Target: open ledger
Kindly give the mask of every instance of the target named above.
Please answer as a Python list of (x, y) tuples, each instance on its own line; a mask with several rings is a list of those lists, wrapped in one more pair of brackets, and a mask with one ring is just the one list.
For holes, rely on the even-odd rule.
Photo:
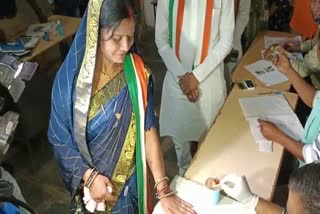
[[(175, 191), (178, 196), (187, 202), (193, 205), (193, 209), (199, 214), (212, 214), (210, 213), (219, 214), (233, 213), (242, 214), (254, 214), (257, 212), (250, 210), (242, 204), (226, 196), (221, 195), (221, 199), (218, 205), (213, 205), (213, 190), (211, 190), (204, 185), (199, 184), (181, 177), (180, 176), (176, 176), (171, 183), (170, 186), (173, 191)], [(164, 212), (159, 202), (154, 209), (153, 214), (163, 214)]]
[(272, 122), (282, 131), (289, 136), (295, 140), (300, 141), (303, 137), (303, 128), (298, 118), (288, 103), (283, 95), (279, 94), (271, 94), (269, 95), (263, 95), (252, 97), (245, 97), (239, 98), (239, 102), (242, 109), (244, 115), (249, 124), (251, 132), (256, 142), (259, 143), (259, 150), (263, 152), (272, 152), (272, 142), (271, 142), (264, 138), (260, 131), (260, 128), (257, 120), (260, 119)]

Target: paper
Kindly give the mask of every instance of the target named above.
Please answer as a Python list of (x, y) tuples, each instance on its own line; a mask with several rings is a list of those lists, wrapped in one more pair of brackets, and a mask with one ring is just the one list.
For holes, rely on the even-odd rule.
[(289, 115), (294, 114), (294, 113), (284, 96), (280, 94), (271, 94), (267, 95), (264, 95), (252, 97), (243, 97), (239, 98), (239, 102), (242, 110), (246, 118), (253, 117), (255, 118), (260, 117), (264, 117), (276, 115)]
[[(301, 36), (297, 36), (292, 38), (282, 37), (271, 37), (265, 36), (264, 39), (264, 48), (267, 49), (272, 45), (277, 44), (278, 44), (282, 47), (283, 47), (285, 43), (289, 41), (293, 41), (299, 44), (303, 43), (302, 42), (302, 40)], [(303, 60), (303, 56), (302, 53), (298, 52), (291, 53), (287, 52), (286, 51), (287, 57), (290, 59), (297, 60)]]
[(286, 76), (279, 71), (278, 70), (272, 63), (272, 62), (265, 60), (260, 60), (252, 64), (245, 66), (245, 70), (246, 69), (267, 86), (269, 86), (277, 84), (284, 82), (288, 80)]
[[(193, 205), (193, 209), (199, 214), (208, 214), (212, 213), (219, 214), (231, 213), (244, 214), (253, 214), (257, 212), (249, 209), (242, 204), (228, 197), (224, 196), (223, 195), (218, 205), (213, 205), (211, 200), (213, 196), (213, 192), (205, 186), (183, 178), (178, 176), (176, 176), (172, 182), (170, 186), (172, 190), (177, 191), (177, 195), (184, 200)], [(154, 209), (153, 214), (165, 214), (159, 202)]]
[(260, 131), (260, 127), (258, 121), (260, 119), (274, 123), (279, 129), (287, 135), (296, 140), (300, 141), (303, 137), (304, 130), (299, 120), (296, 115), (291, 108), (288, 103), (282, 95), (274, 95), (268, 95), (253, 97), (244, 97), (239, 99), (240, 105), (245, 117), (248, 121), (251, 133), (257, 144), (259, 144), (259, 151), (264, 152), (272, 152), (272, 143), (263, 137)]

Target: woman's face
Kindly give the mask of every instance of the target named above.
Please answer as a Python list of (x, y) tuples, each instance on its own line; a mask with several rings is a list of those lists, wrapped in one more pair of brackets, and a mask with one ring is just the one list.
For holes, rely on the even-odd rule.
[(111, 62), (112, 63), (123, 63), (126, 54), (134, 42), (135, 25), (135, 21), (131, 18), (130, 19), (126, 18), (121, 21), (117, 28), (113, 31), (105, 28), (101, 29), (100, 42), (101, 42), (100, 46), (102, 55), (103, 55), (103, 58)]
[(320, 0), (311, 0), (311, 11), (314, 19), (316, 20), (320, 18)]

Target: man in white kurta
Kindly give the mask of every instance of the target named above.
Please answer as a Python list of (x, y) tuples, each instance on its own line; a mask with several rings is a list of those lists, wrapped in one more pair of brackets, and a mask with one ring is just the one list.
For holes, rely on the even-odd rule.
[[(158, 4), (156, 24), (156, 42), (160, 56), (161, 56), (168, 70), (166, 74), (163, 86), (160, 116), (160, 136), (171, 136), (175, 145), (178, 162), (179, 174), (184, 175), (191, 161), (190, 145), (191, 141), (200, 141), (214, 121), (224, 103), (226, 96), (226, 91), (224, 75), (223, 60), (230, 51), (232, 46), (234, 26), (234, 0), (175, 0), (173, 4), (170, 0), (159, 0)], [(196, 92), (196, 101), (191, 101), (189, 95), (183, 92), (185, 85), (181, 84), (181, 81), (185, 76), (197, 83), (194, 89)], [(207, 50), (204, 50), (205, 34), (209, 36)], [(184, 4), (184, 8), (183, 13), (179, 12), (179, 4)], [(213, 2), (212, 9), (208, 10), (206, 6)], [(177, 16), (182, 22), (179, 35), (179, 22)], [(204, 28), (208, 20), (210, 20), (209, 27)], [(170, 26), (172, 26), (172, 35), (170, 38)], [(211, 11), (212, 16), (208, 17)], [(210, 32), (205, 33), (206, 29)], [(170, 14), (170, 7), (172, 11)]]

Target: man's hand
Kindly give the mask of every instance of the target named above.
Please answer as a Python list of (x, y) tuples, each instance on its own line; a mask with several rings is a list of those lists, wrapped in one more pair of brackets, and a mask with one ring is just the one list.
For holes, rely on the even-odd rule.
[(186, 95), (189, 101), (193, 103), (197, 102), (199, 97), (199, 93), (198, 88), (197, 88), (193, 90), (188, 94)]
[(279, 141), (279, 138), (284, 134), (274, 123), (266, 121), (259, 119), (258, 121), (260, 126), (260, 130), (263, 136), (268, 140), (275, 142)]
[(186, 95), (188, 94), (195, 89), (197, 89), (197, 88), (199, 84), (198, 80), (196, 78), (193, 73), (186, 73), (185, 75), (177, 77), (181, 80), (179, 80), (179, 85), (183, 93)]

